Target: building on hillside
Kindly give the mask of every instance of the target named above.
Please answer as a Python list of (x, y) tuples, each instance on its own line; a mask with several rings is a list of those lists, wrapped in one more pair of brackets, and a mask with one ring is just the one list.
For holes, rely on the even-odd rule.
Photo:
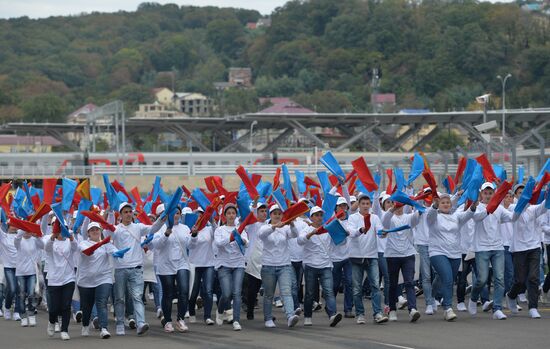
[(267, 18), (261, 18), (256, 22), (256, 26), (257, 28), (266, 27), (270, 27), (272, 23), (272, 21), (270, 17), (265, 17)]
[(248, 22), (246, 25), (247, 29), (253, 30), (257, 29), (257, 23), (255, 22)]
[(169, 107), (174, 105), (174, 93), (173, 91), (165, 87), (160, 87), (162, 88), (155, 88), (152, 90), (155, 100), (156, 101), (163, 105)]
[(134, 118), (146, 118), (148, 119), (153, 118), (176, 118), (189, 117), (185, 113), (179, 112), (170, 108), (166, 105), (162, 104), (157, 101), (153, 103), (145, 104), (139, 104), (139, 108), (136, 112)]
[(309, 109), (304, 107), (287, 97), (263, 97), (259, 99), (260, 105), (270, 105), (265, 108), (257, 112), (260, 113), (275, 113), (279, 114), (294, 113), (316, 113)]
[(176, 91), (174, 100), (175, 108), (178, 112), (186, 114), (192, 117), (202, 117), (211, 116), (212, 110), (212, 101), (208, 97), (203, 95), (199, 93), (177, 92)]
[(51, 136), (31, 136), (9, 135), (4, 134), (0, 136), (0, 153), (16, 153), (21, 152), (44, 153), (51, 152), (53, 147), (61, 146), (63, 144)]
[(231, 67), (229, 69), (229, 73), (228, 82), (231, 87), (252, 87), (252, 72), (251, 68)]
[(371, 103), (373, 107), (374, 112), (394, 112), (396, 105), (396, 95), (392, 93), (372, 93), (371, 96)]
[(87, 121), (87, 117), (89, 114), (97, 109), (97, 105), (90, 103), (85, 105), (74, 111), (67, 116), (67, 123), (85, 124)]

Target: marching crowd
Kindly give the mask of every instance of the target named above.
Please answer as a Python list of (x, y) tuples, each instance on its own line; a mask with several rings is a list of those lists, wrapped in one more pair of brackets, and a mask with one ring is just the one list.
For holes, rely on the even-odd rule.
[[(254, 320), (260, 298), (265, 327), (313, 325), (314, 312), (325, 309), (326, 319), (318, 313), (316, 321), (334, 327), (344, 318), (355, 318), (356, 324), (365, 324), (367, 316), (364, 300), (370, 299), (373, 323), (379, 324), (398, 320), (398, 310), (408, 308), (408, 321), (416, 323), (421, 317), (416, 297), (423, 292), (425, 305), (422, 316), (440, 314), (446, 322), (458, 319), (455, 311), (476, 314), (479, 306), (497, 320), (505, 320), (504, 307), (514, 314), (521, 310), (519, 300), (526, 295), (529, 318), (539, 318), (538, 303), (550, 290), (550, 273), (544, 278), (544, 250), (550, 267), (550, 219), (547, 184), (550, 173), (525, 181), (507, 181), (488, 171), (481, 161), (457, 172), (450, 190), (440, 190), (431, 180), (427, 163), (422, 168), (427, 184), (415, 191), (412, 170), (407, 183), (390, 184), (386, 190), (366, 190), (376, 187), (366, 165), (354, 167), (355, 175), (347, 176), (334, 166), (325, 164), (337, 180), (326, 183), (309, 180), (304, 190), (291, 188), (287, 175), (283, 186), (276, 177), (267, 190), (260, 183), (240, 174), (244, 184), (239, 192), (228, 192), (217, 179), (214, 190), (178, 190), (171, 196), (164, 194), (164, 199), (153, 189), (144, 200), (106, 181), (105, 203), (82, 205), (90, 190), (78, 185), (80, 202), (71, 195), (68, 210), (61, 210), (68, 193), (64, 186), (54, 195), (59, 199), (39, 202), (30, 197), (27, 184), (22, 188), (21, 201), (8, 199), (10, 194), (1, 190), (0, 256), (3, 270), (0, 278), (0, 314), (7, 320), (18, 320), (23, 328), (37, 326), (36, 314), (39, 305), (48, 311), (47, 334), (68, 341), (71, 317), (81, 324), (81, 336), (89, 336), (92, 328), (98, 330), (101, 338), (110, 338), (109, 313), (114, 309), (116, 335), (125, 335), (127, 328), (135, 329), (138, 335), (146, 334), (150, 326), (146, 319), (144, 301), (153, 300), (159, 324), (165, 332), (188, 332), (190, 324), (201, 322), (208, 326), (230, 324), (235, 331), (242, 331), (241, 308), (245, 311), (247, 320)], [(285, 319), (275, 319), (272, 310), (273, 305), (284, 308)], [(29, 200), (35, 202), (25, 215), (20, 213)], [(343, 292), (343, 309), (338, 309), (336, 297)], [(202, 322), (196, 319), (201, 308)]]

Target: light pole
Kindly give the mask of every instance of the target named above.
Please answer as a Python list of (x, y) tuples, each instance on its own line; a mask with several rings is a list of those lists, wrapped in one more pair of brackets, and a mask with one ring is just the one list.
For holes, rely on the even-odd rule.
[(253, 137), (253, 127), (258, 124), (257, 120), (255, 120), (251, 123), (250, 127), (250, 131), (249, 136), (250, 140), (249, 145), (250, 161), (250, 165), (254, 164), (253, 163), (252, 157)]
[(506, 114), (505, 99), (506, 95), (505, 94), (505, 90), (507, 79), (511, 78), (513, 76), (509, 73), (503, 78), (499, 75), (497, 75), (497, 80), (498, 78), (501, 82), (502, 88), (502, 140), (504, 143), (505, 133), (505, 112)]

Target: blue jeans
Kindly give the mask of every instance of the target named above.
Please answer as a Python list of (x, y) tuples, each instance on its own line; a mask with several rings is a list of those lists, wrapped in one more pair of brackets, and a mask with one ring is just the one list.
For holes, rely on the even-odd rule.
[(387, 262), (383, 252), (378, 252), (378, 259), (379, 275), (381, 275), (383, 280), (384, 284), (384, 292), (383, 290), (384, 298), (384, 303), (385, 305), (389, 305), (389, 283), (390, 285), (389, 276)]
[(332, 271), (333, 275), (333, 281), (334, 295), (337, 296), (339, 287), (343, 281), (344, 287), (344, 312), (348, 313), (352, 311), (353, 305), (352, 278), (352, 269), (350, 259), (346, 259), (338, 262), (333, 262), (333, 267)]
[(415, 255), (404, 257), (386, 257), (390, 280), (389, 294), (390, 304), (390, 310), (396, 310), (396, 305), (398, 298), (398, 288), (399, 272), (401, 271), (403, 278), (406, 291), (408, 306), (408, 310), (416, 309), (416, 295), (414, 287), (415, 259)]
[(168, 275), (159, 275), (163, 291), (163, 296), (161, 301), (164, 317), (166, 322), (172, 322), (172, 301), (176, 295), (176, 287), (178, 292), (177, 314), (178, 312), (177, 320), (183, 320), (188, 307), (189, 285), (190, 271), (186, 269), (179, 269), (176, 274)]
[(261, 276), (264, 289), (263, 303), (264, 317), (264, 321), (272, 320), (273, 317), (272, 312), (272, 306), (274, 294), (277, 283), (279, 284), (279, 288), (284, 307), (284, 309), (287, 319), (294, 315), (294, 310), (298, 306), (294, 305), (292, 294), (292, 285), (296, 282), (294, 271), (292, 265), (287, 265), (283, 266), (262, 266), (261, 272)]
[(491, 251), (481, 251), (475, 253), (477, 276), (476, 281), (472, 289), (471, 300), (473, 301), (477, 301), (483, 288), (488, 281), (489, 271), (489, 264), (492, 266), (494, 283), (493, 304), (493, 311), (502, 310), (502, 301), (504, 294), (504, 250), (493, 250)]
[(83, 315), (82, 320), (82, 326), (89, 326), (90, 320), (92, 316), (94, 305), (97, 312), (100, 327), (106, 329), (108, 326), (108, 299), (112, 289), (113, 285), (108, 283), (105, 283), (92, 288), (78, 287), (80, 295), (80, 302)]
[(416, 248), (419, 254), (420, 262), (420, 274), (422, 287), (424, 294), (426, 305), (434, 305), (434, 299), (432, 295), (431, 264), (427, 245), (416, 245)]
[(313, 306), (313, 302), (316, 291), (320, 285), (322, 289), (322, 294), (325, 301), (325, 310), (329, 318), (336, 314), (336, 301), (333, 289), (333, 276), (331, 268), (315, 268), (305, 265), (304, 267), (305, 287), (304, 312), (304, 316), (308, 318), (312, 318)]
[(36, 276), (34, 273), (33, 275), (19, 276), (17, 278), (20, 292), (19, 296), (19, 300), (22, 313), (21, 316), (25, 318), (25, 314), (23, 312), (25, 309), (25, 303), (27, 303), (27, 316), (34, 316), (35, 307), (34, 307), (36, 299), (35, 291), (36, 281)]
[(194, 282), (189, 301), (189, 312), (191, 317), (196, 315), (195, 307), (197, 298), (200, 292), (204, 305), (204, 320), (211, 318), (211, 316), (213, 305), (213, 295), (214, 273), (214, 267), (196, 267), (195, 270)]
[(505, 259), (504, 272), (504, 290), (506, 294), (511, 288), (514, 281), (514, 268), (512, 254), (509, 250), (509, 246), (504, 246), (505, 251), (504, 254)]
[(223, 312), (231, 307), (231, 301), (233, 301), (232, 307), (233, 311), (233, 321), (240, 322), (240, 312), (242, 300), (241, 294), (242, 292), (242, 284), (244, 276), (244, 268), (231, 268), (222, 266), (217, 270), (221, 291), (221, 297), (219, 301), (218, 314), (223, 314)]
[(372, 304), (373, 312), (373, 316), (382, 312), (381, 305), (381, 294), (379, 284), (379, 275), (378, 258), (350, 258), (352, 265), (353, 295), (353, 300), (357, 316), (364, 315), (365, 311), (363, 303), (363, 282), (364, 274), (366, 271), (369, 284)]
[(116, 325), (123, 325), (125, 317), (125, 296), (127, 291), (134, 308), (134, 317), (139, 327), (145, 323), (144, 305), (142, 300), (144, 285), (142, 268), (122, 268), (120, 269), (115, 269), (115, 280), (114, 289), (115, 305)]
[(21, 304), (19, 296), (19, 288), (16, 276), (15, 275), (15, 268), (8, 268), (4, 267), (5, 279), (6, 292), (5, 301), (5, 308), (9, 310), (14, 302), (14, 312), (19, 313), (24, 309), (24, 305)]
[(292, 285), (292, 295), (295, 309), (303, 302), (303, 290), (302, 286), (303, 274), (303, 262), (291, 262), (294, 270), (295, 276), (294, 281)]
[(431, 264), (437, 274), (438, 286), (438, 292), (440, 292), (443, 298), (442, 305), (445, 310), (452, 307), (452, 301), (454, 284), (461, 262), (461, 258), (453, 259), (443, 255), (439, 255), (430, 257)]

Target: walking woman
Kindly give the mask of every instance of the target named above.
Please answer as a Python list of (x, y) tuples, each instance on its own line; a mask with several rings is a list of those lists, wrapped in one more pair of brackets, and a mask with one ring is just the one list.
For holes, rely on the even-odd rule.
[(80, 257), (77, 272), (77, 285), (79, 290), (81, 310), (83, 314), (82, 321), (82, 328), (81, 332), (82, 336), (89, 336), (89, 327), (92, 310), (95, 305), (97, 311), (98, 321), (101, 329), (100, 338), (106, 339), (111, 336), (108, 330), (108, 299), (112, 291), (113, 283), (112, 253), (117, 250), (112, 243), (106, 243), (91, 252), (88, 252), (91, 247), (99, 244), (102, 238), (102, 230), (99, 223), (93, 222), (87, 225), (87, 239), (79, 242)]
[[(240, 317), (242, 285), (245, 267), (245, 257), (235, 239), (233, 233), (236, 228), (235, 221), (237, 217), (237, 207), (233, 204), (226, 204), (223, 210), (223, 214), (227, 224), (218, 227), (215, 231), (214, 236), (214, 245), (217, 250), (217, 254), (215, 260), (215, 268), (217, 271), (222, 293), (216, 315), (216, 321), (217, 325), (223, 325), (223, 317), (224, 311), (230, 309), (232, 300), (233, 316), (233, 329), (239, 332), (242, 328), (239, 322)], [(247, 234), (243, 231), (241, 238), (246, 247), (248, 241)]]
[(189, 291), (189, 280), (190, 276), (187, 250), (189, 246), (190, 238), (190, 231), (188, 227), (180, 223), (181, 213), (179, 206), (173, 218), (174, 227), (165, 229), (164, 225), (159, 232), (155, 234), (153, 242), (153, 248), (157, 250), (159, 257), (157, 263), (157, 273), (160, 279), (163, 293), (161, 303), (164, 316), (164, 331), (170, 333), (175, 331), (172, 322), (172, 301), (177, 293), (177, 320), (175, 323), (175, 329), (181, 332), (187, 332), (188, 328), (184, 321), (185, 313), (187, 312)]
[(434, 283), (438, 285), (437, 288), (443, 297), (442, 305), (444, 310), (444, 319), (451, 322), (457, 318), (452, 308), (453, 289), (462, 257), (460, 233), (460, 229), (466, 222), (472, 218), (478, 203), (474, 203), (469, 209), (452, 212), (451, 197), (445, 193), (439, 193), (439, 198), (434, 198), (434, 204), (428, 209), (427, 216), (427, 221), (429, 228), (429, 254), (431, 265), (435, 269), (437, 276)]
[(51, 338), (54, 334), (55, 326), (59, 315), (62, 319), (60, 336), (62, 340), (69, 340), (68, 327), (71, 316), (71, 303), (75, 285), (74, 260), (73, 255), (78, 249), (78, 245), (72, 233), (68, 239), (64, 237), (57, 231), (51, 234), (45, 245), (45, 249), (48, 261), (48, 291), (50, 301), (48, 305), (49, 311), (49, 323), (46, 331)]

